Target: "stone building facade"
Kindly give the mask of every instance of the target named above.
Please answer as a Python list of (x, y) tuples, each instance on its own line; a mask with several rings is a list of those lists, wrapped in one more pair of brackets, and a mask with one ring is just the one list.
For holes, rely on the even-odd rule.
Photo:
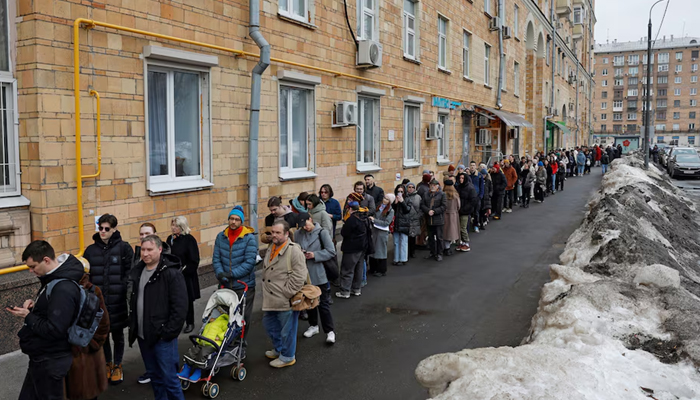
[[(303, 191), (317, 191), (322, 184), (331, 183), (341, 203), (356, 181), (371, 172), (388, 192), (403, 178), (419, 181), (423, 169), (442, 171), (450, 164), (498, 159), (504, 154), (530, 154), (548, 148), (587, 144), (591, 130), (590, 105), (594, 83), (591, 74), (595, 2), (586, 0), (505, 0), (500, 20), (497, 0), (427, 1), (262, 0), (261, 31), (271, 45), (273, 62), (263, 75), (259, 146), (259, 211), (264, 216), (268, 197), (280, 194), (287, 201)], [(152, 221), (165, 238), (173, 217), (185, 214), (199, 243), (204, 265), (209, 262), (215, 237), (223, 228), (229, 210), (236, 204), (248, 205), (248, 128), (251, 70), (258, 59), (121, 29), (125, 27), (258, 54), (258, 49), (248, 35), (248, 3), (240, 0), (111, 0), (86, 2), (74, 0), (1, 0), (5, 17), (3, 30), (6, 59), (0, 61), (4, 117), (8, 118), (3, 133), (12, 148), (3, 161), (7, 175), (14, 177), (15, 191), (0, 199), (0, 220), (14, 220), (13, 240), (7, 241), (15, 262), (20, 262), (21, 248), (31, 239), (45, 238), (61, 251), (79, 252), (77, 204), (82, 201), (86, 245), (91, 243), (95, 217), (107, 212), (117, 216), (122, 237), (134, 244), (140, 223)], [(83, 25), (79, 28), (80, 118), (83, 176), (98, 173), (96, 92), (101, 99), (101, 170), (99, 176), (83, 179), (83, 199), (77, 200), (75, 120), (73, 88), (73, 21), (79, 17), (104, 22), (117, 28)], [(356, 110), (358, 123), (339, 127), (334, 115), (339, 103)], [(504, 76), (499, 109), (499, 26), (508, 26), (503, 43)], [(374, 51), (382, 66), (358, 66), (359, 56), (370, 57)], [(568, 128), (546, 130), (545, 116)], [(442, 124), (443, 138), (430, 139), (431, 126), (438, 133)], [(24, 212), (22, 218), (3, 217)]]

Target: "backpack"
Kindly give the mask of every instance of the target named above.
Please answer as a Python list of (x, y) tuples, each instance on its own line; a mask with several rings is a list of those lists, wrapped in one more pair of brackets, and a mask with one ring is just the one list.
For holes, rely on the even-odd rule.
[(61, 278), (53, 280), (47, 284), (46, 291), (47, 300), (49, 299), (53, 288), (56, 284), (62, 281), (69, 281), (74, 283), (80, 289), (81, 297), (79, 310), (75, 320), (68, 329), (68, 342), (73, 345), (86, 348), (92, 339), (99, 325), (104, 313), (100, 306), (100, 301), (92, 287), (89, 291), (76, 282), (68, 279)]

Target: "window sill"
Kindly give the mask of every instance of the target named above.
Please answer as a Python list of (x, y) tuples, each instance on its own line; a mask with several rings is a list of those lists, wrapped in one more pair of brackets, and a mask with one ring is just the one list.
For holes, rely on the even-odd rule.
[(514, 36), (514, 38), (516, 41), (521, 42), (521, 40), (518, 36)]
[(448, 159), (438, 159), (437, 161), (437, 165), (439, 166), (443, 166), (450, 165), (451, 161)]
[(356, 164), (356, 169), (357, 173), (378, 172), (382, 170), (382, 168), (377, 165), (362, 165), (358, 164), (357, 166)]
[(506, 89), (501, 89), (501, 92), (505, 93), (509, 93), (508, 92)]
[(204, 179), (196, 179), (194, 180), (174, 182), (150, 183), (148, 189), (151, 196), (165, 195), (175, 193), (203, 190), (214, 186), (212, 183)]
[(493, 17), (488, 11), (484, 11), (484, 15), (490, 19), (494, 18)]
[(417, 168), (421, 166), (421, 165), (419, 162), (411, 160), (412, 161), (406, 160), (405, 159), (403, 163), (403, 167), (404, 169), (413, 168)]
[(0, 209), (11, 208), (30, 206), (30, 200), (23, 196), (19, 195), (20, 196), (14, 196), (10, 197), (0, 198)]
[(286, 21), (298, 24), (304, 27), (312, 30), (316, 30), (318, 27), (315, 25), (306, 21), (303, 21), (286, 15), (278, 12), (278, 17)]
[(282, 181), (300, 180), (307, 179), (312, 179), (317, 177), (316, 173), (312, 171), (294, 171), (292, 172), (280, 172), (279, 176), (279, 180)]
[(493, 88), (493, 87), (487, 84), (484, 84), (484, 87), (490, 90), (494, 89)]
[(464, 76), (463, 75), (463, 80), (468, 82), (470, 83), (474, 83), (474, 82), (471, 78)]
[(422, 63), (420, 60), (409, 57), (405, 55), (403, 57), (404, 60), (417, 65), (421, 65)]
[(441, 67), (438, 66), (437, 68), (439, 72), (446, 73), (444, 74), (450, 75), (453, 73), (449, 70), (445, 68)]
[(514, 97), (519, 98), (520, 98), (519, 94), (514, 94)]

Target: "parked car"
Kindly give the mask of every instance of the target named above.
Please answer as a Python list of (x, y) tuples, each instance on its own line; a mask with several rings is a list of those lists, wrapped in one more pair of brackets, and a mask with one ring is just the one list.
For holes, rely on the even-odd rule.
[(675, 156), (683, 154), (698, 155), (695, 149), (691, 147), (673, 147), (668, 154), (666, 160), (667, 164), (666, 168), (669, 175), (673, 174), (672, 160), (673, 160)]
[(700, 155), (693, 149), (690, 148), (691, 152), (674, 152), (675, 154), (668, 160), (669, 168), (669, 173), (672, 179), (677, 176), (700, 177)]
[(669, 152), (674, 148), (672, 147), (664, 144), (664, 148), (659, 148), (659, 163), (665, 168), (667, 168), (667, 163)]

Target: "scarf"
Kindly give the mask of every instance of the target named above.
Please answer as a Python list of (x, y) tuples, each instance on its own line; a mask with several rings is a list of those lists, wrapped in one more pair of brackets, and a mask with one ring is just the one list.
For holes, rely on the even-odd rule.
[(239, 237), (243, 229), (243, 226), (242, 226), (235, 230), (231, 230), (229, 227), (228, 234), (229, 244), (231, 248), (238, 237)]

